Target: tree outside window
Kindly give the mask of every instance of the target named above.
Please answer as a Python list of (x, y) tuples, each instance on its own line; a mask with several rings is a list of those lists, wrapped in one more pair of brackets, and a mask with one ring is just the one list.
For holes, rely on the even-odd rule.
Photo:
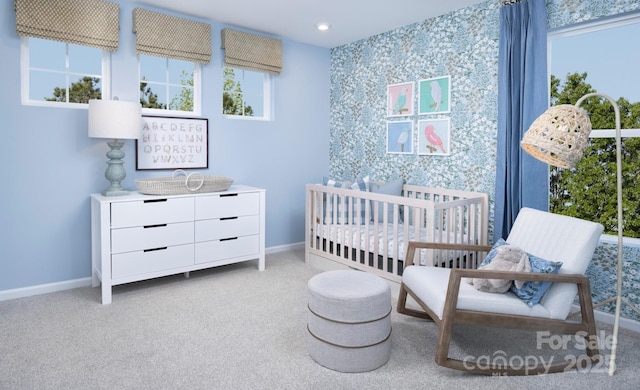
[(195, 92), (196, 84), (196, 73), (199, 69), (197, 64), (193, 62), (146, 55), (139, 55), (140, 78), (139, 85), (139, 96), (142, 107), (148, 109), (196, 112)]
[(87, 104), (90, 99), (101, 99), (105, 92), (103, 88), (104, 76), (102, 72), (103, 65), (108, 58), (101, 49), (62, 42), (31, 37), (23, 37), (23, 50), (27, 50), (28, 56), (22, 56), (29, 59), (23, 64), (22, 76), (27, 87), (22, 93), (28, 103), (42, 104), (42, 102), (49, 102), (58, 104), (71, 103)]
[[(605, 234), (617, 234), (616, 144), (614, 138), (592, 138), (583, 156), (573, 169), (550, 168), (550, 210), (555, 213), (572, 216), (601, 223), (605, 228)], [(640, 238), (640, 187), (637, 182), (640, 172), (640, 137), (623, 138), (621, 158), (622, 162), (624, 233), (626, 237)], [(583, 95), (596, 91), (587, 81), (587, 73), (573, 73), (568, 75), (563, 84), (559, 78), (551, 75), (551, 105), (574, 104)], [(594, 97), (584, 101), (580, 106), (589, 113), (594, 133), (601, 129), (615, 129), (615, 114), (612, 105), (601, 97)], [(632, 103), (623, 97), (615, 101), (619, 105), (622, 129), (640, 129), (640, 102)]]
[[(586, 94), (596, 92), (603, 93), (614, 99), (619, 107), (622, 132), (621, 168), (622, 172), (622, 197), (624, 236), (628, 238), (640, 238), (640, 187), (636, 178), (640, 175), (640, 102), (640, 75), (637, 71), (637, 64), (640, 60), (640, 44), (633, 37), (640, 35), (640, 17), (636, 14), (627, 14), (614, 18), (597, 20), (560, 29), (549, 33), (549, 43), (550, 105), (574, 104)], [(580, 106), (589, 114), (592, 125), (589, 144), (582, 157), (573, 169), (550, 168), (550, 188), (549, 205), (550, 211), (601, 223), (605, 228), (605, 234), (618, 235), (615, 125), (615, 113), (612, 104), (604, 98), (596, 96), (582, 102)]]
[(223, 70), (223, 114), (228, 115), (253, 116), (253, 109), (244, 99), (244, 97), (241, 82), (236, 79), (236, 74), (234, 68), (225, 67)]

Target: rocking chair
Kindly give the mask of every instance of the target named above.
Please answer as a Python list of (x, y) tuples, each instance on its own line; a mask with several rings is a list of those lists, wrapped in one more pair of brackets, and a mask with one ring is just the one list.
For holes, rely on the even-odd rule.
[[(471, 324), (531, 330), (541, 330), (564, 334), (585, 335), (586, 354), (590, 362), (598, 362), (600, 358), (597, 346), (596, 329), (589, 280), (584, 274), (603, 230), (601, 224), (527, 208), (522, 208), (506, 241), (537, 257), (553, 262), (563, 262), (558, 273), (494, 271), (477, 269), (447, 268), (429, 265), (425, 266), (413, 264), (417, 249), (455, 251), (465, 258), (484, 258), (483, 254), (491, 250), (491, 246), (479, 245), (409, 242), (406, 259), (407, 265), (403, 273), (397, 309), (401, 313), (432, 320), (439, 326), (439, 338), (435, 358), (437, 364), (446, 367), (480, 374), (495, 375), (525, 375), (558, 372), (571, 368), (571, 361), (545, 366), (539, 363), (536, 367), (516, 367), (508, 365), (482, 364), (476, 362), (450, 358), (449, 350), (453, 324)], [(551, 286), (538, 303), (529, 305), (510, 291), (503, 293), (492, 293), (479, 291), (462, 278), (479, 278), (551, 282)], [(580, 303), (580, 320), (576, 322), (568, 319), (577, 292)], [(407, 293), (417, 302), (422, 310), (407, 307)]]

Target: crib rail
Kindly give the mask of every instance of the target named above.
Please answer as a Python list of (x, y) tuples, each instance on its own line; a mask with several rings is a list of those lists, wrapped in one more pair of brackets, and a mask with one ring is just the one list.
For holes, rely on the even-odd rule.
[[(403, 186), (403, 196), (397, 196), (324, 186), (310, 183), (306, 187), (305, 244), (305, 258), (308, 263), (311, 255), (317, 255), (350, 267), (374, 273), (391, 280), (400, 281), (407, 243), (411, 240), (448, 243), (487, 244), (488, 198), (486, 194), (408, 185)], [(467, 258), (462, 264), (459, 260), (465, 256), (443, 250), (426, 252), (420, 259), (421, 263), (436, 266), (460, 266), (475, 268), (478, 261)]]

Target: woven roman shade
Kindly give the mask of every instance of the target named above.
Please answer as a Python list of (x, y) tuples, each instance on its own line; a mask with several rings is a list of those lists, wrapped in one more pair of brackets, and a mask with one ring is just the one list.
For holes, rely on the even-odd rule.
[(119, 4), (99, 0), (15, 0), (16, 22), (16, 33), (20, 35), (64, 42), (94, 47), (111, 51), (117, 50), (118, 44), (119, 22)]
[(137, 53), (207, 64), (211, 61), (211, 25), (168, 15), (139, 8), (135, 8), (133, 12), (133, 30), (136, 35), (136, 49)]
[(225, 28), (221, 33), (222, 43), (221, 47), (225, 50), (224, 65), (228, 67), (240, 68), (277, 74), (281, 73), (282, 65), (282, 44), (281, 40), (274, 39)]

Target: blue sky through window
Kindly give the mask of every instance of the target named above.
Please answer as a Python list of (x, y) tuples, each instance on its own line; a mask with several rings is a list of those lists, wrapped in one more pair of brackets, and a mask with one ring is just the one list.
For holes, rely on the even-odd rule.
[[(29, 74), (30, 79), (29, 86), (29, 98), (35, 100), (43, 100), (52, 97), (55, 87), (70, 87), (66, 83), (66, 76), (67, 68), (65, 43), (61, 42), (34, 38), (29, 38), (29, 66), (31, 70)], [(74, 84), (85, 76), (102, 77), (102, 53), (100, 49), (79, 45), (69, 44), (69, 56), (68, 71), (70, 75), (69, 82)]]
[(640, 36), (640, 21), (635, 23), (571, 36), (562, 36), (553, 38), (551, 44), (551, 74), (558, 77), (563, 84), (568, 73), (587, 72), (586, 80), (596, 91), (611, 96), (615, 101), (622, 96), (632, 103), (640, 102), (640, 73), (637, 69), (640, 65), (640, 41), (636, 38)]

